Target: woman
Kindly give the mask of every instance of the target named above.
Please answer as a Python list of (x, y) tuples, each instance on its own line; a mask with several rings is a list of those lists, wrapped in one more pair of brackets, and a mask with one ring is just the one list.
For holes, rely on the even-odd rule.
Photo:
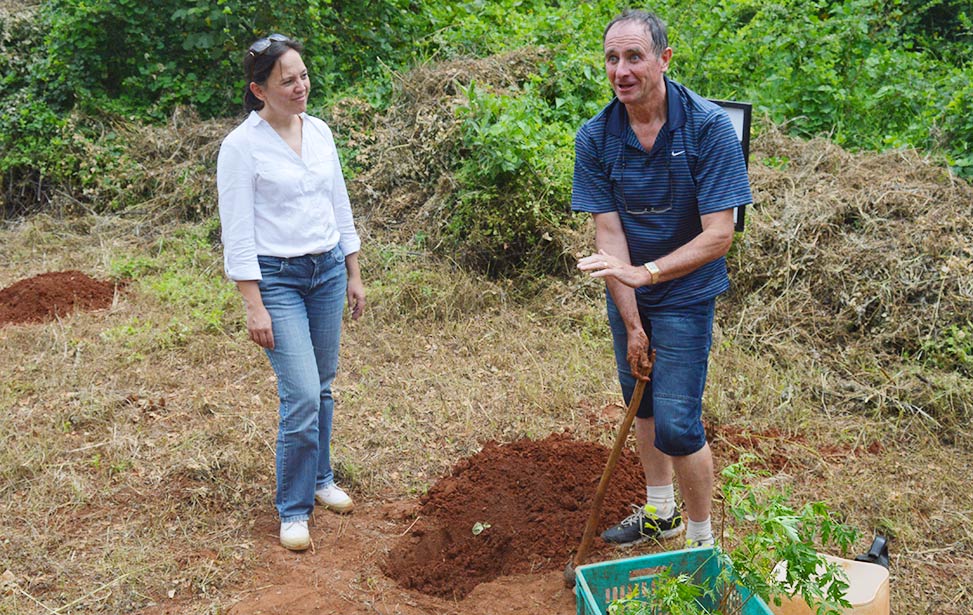
[(336, 370), (345, 294), (354, 320), (360, 317), (365, 305), (364, 288), (359, 271), (358, 254), (360, 246), (332, 133), (324, 122), (305, 113), (311, 84), (301, 56), (302, 44), (276, 33), (257, 41), (248, 50), (243, 61), (247, 82), (244, 105), (249, 117), (226, 137), (219, 152), (217, 174), (225, 270), (243, 295), (250, 339), (264, 348), (277, 377), (280, 402), (276, 457), (277, 488), (275, 502), (280, 518), (280, 544), (297, 552), (311, 546), (307, 523), (315, 502), (341, 514), (352, 511), (353, 500), (335, 484), (329, 455), (333, 409), (331, 386)]

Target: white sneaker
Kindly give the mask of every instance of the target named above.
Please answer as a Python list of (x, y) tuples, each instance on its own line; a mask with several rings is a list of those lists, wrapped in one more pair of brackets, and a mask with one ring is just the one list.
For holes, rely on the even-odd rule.
[(307, 549), (310, 545), (310, 539), (307, 520), (299, 520), (301, 521), (282, 522), (280, 528), (280, 542), (282, 546), (290, 550), (297, 551), (302, 551)]
[(325, 507), (338, 513), (348, 513), (352, 511), (354, 507), (354, 503), (347, 493), (340, 488), (336, 484), (333, 483), (315, 491), (315, 499), (317, 503)]

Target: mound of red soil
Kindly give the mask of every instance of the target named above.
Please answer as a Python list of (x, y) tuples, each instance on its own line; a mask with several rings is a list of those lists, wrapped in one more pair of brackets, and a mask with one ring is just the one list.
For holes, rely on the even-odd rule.
[[(411, 531), (391, 550), (382, 570), (404, 587), (444, 598), (462, 599), (477, 585), (503, 576), (564, 569), (580, 543), (594, 496), (610, 451), (601, 445), (573, 440), (568, 435), (556, 434), (539, 441), (522, 440), (501, 446), (490, 441), (478, 454), (462, 460), (422, 498), (419, 516)], [(645, 502), (644, 478), (636, 455), (626, 448), (622, 452), (606, 493), (598, 533), (631, 512), (630, 503)], [(590, 556), (611, 548), (596, 537)]]
[(42, 322), (80, 310), (95, 310), (109, 307), (112, 303), (116, 287), (115, 283), (96, 280), (79, 271), (69, 271), (46, 273), (19, 281), (5, 288), (0, 291), (0, 326), (15, 323)]

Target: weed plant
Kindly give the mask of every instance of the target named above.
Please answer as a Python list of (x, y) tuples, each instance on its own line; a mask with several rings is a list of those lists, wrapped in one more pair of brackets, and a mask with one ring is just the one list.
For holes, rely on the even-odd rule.
[[(636, 587), (624, 598), (612, 601), (607, 610), (608, 615), (649, 615), (660, 613), (675, 615), (703, 615), (709, 613), (736, 615), (743, 613), (747, 603), (758, 595), (765, 603), (780, 606), (783, 595), (803, 598), (818, 615), (838, 615), (851, 605), (845, 596), (849, 586), (847, 577), (840, 567), (819, 555), (815, 548), (837, 548), (843, 556), (857, 540), (857, 530), (837, 520), (825, 502), (814, 502), (795, 509), (790, 503), (790, 494), (769, 481), (766, 473), (755, 472), (749, 465), (755, 458), (746, 455), (743, 460), (724, 468), (721, 473), (721, 489), (724, 506), (724, 533), (712, 557), (720, 559), (719, 574), (716, 578), (699, 580), (700, 571), (677, 571), (667, 568), (660, 572), (647, 589)], [(740, 585), (748, 590), (745, 598), (741, 598)]]

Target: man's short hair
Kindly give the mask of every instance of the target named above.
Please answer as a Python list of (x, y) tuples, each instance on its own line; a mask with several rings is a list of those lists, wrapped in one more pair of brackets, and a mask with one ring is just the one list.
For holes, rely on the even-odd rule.
[(657, 57), (661, 57), (668, 45), (666, 24), (655, 13), (639, 9), (626, 9), (609, 23), (605, 29), (603, 36), (603, 44), (609, 31), (614, 25), (624, 22), (632, 22), (641, 24), (649, 35), (652, 43), (652, 51)]

